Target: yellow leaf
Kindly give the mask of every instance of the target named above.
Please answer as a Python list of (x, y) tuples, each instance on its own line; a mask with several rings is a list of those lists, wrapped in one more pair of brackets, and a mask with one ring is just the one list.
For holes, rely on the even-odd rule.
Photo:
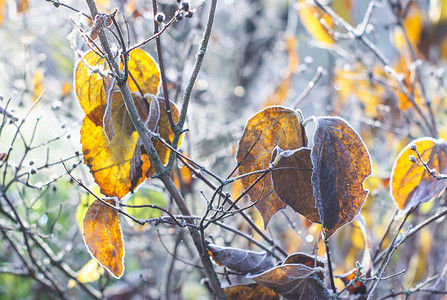
[(32, 89), (33, 101), (36, 101), (41, 95), (44, 89), (43, 83), (44, 75), (43, 70), (40, 68), (38, 68), (35, 72), (33, 77), (32, 80)]
[[(87, 116), (98, 126), (102, 126), (104, 113), (107, 107), (106, 90), (110, 89), (109, 85), (113, 82), (110, 77), (104, 78), (96, 72), (92, 73), (92, 70), (99, 70), (103, 71), (109, 69), (102, 58), (101, 58), (90, 49), (79, 62), (75, 71), (75, 88), (78, 99), (82, 108)], [(160, 75), (157, 65), (151, 56), (142, 50), (138, 49), (130, 51), (128, 65), (130, 75), (127, 83), (132, 93), (141, 91), (144, 94), (157, 94), (160, 81)]]
[(310, 4), (305, 0), (298, 0), (298, 10), (301, 21), (311, 36), (317, 41), (329, 44), (334, 44), (334, 38), (329, 34), (328, 29), (333, 28), (333, 22), (330, 16), (322, 12), (315, 6)]
[[(384, 100), (386, 95), (386, 91), (380, 84), (375, 84), (369, 79), (368, 72), (365, 67), (359, 64), (354, 64), (349, 69), (341, 68), (337, 68), (335, 72), (334, 81), (334, 86), (335, 86), (339, 97), (340, 103), (335, 110), (338, 111), (342, 111), (344, 104), (353, 97), (355, 97), (363, 103), (366, 116), (371, 117), (377, 117), (380, 112), (377, 108)], [(377, 67), (373, 67), (373, 74), (377, 77), (381, 77), (385, 75), (382, 70)]]
[(408, 5), (410, 5), (404, 17), (402, 27), (396, 26), (394, 30), (394, 41), (396, 49), (402, 53), (402, 51), (406, 51), (405, 54), (408, 55), (410, 54), (407, 42), (405, 37), (405, 33), (406, 33), (409, 42), (413, 51), (416, 51), (421, 38), (421, 35), (423, 27), (423, 17), (422, 12), (417, 3), (413, 1)]
[(130, 169), (130, 162), (138, 137), (125, 107), (120, 93), (115, 93), (113, 97), (112, 114), (114, 137), (110, 142), (101, 126), (98, 126), (85, 116), (81, 130), (81, 142), (83, 146), (84, 159), (101, 190), (104, 195), (109, 196), (123, 197), (129, 192), (130, 186), (130, 181), (129, 177)]
[[(98, 126), (87, 117), (84, 118), (83, 124), (81, 130), (81, 142), (83, 146), (84, 159), (101, 190), (101, 193), (107, 196), (115, 196), (121, 199), (129, 192), (131, 187), (130, 170), (131, 166), (130, 162), (132, 158), (138, 138), (138, 134), (134, 128), (124, 104), (121, 94), (118, 92), (112, 96), (112, 120), (114, 136), (110, 142), (104, 131), (103, 127)], [(173, 133), (170, 127), (167, 114), (163, 105), (160, 106), (161, 112), (159, 122), (159, 135), (168, 142), (172, 139)], [(142, 172), (138, 177), (138, 185), (147, 177), (153, 175), (154, 171), (146, 154), (142, 154), (143, 163)], [(154, 145), (162, 162), (166, 163), (169, 153), (168, 149), (162, 144), (155, 140)], [(137, 93), (133, 93), (133, 98), (139, 108), (148, 105)], [(179, 117), (179, 113), (176, 107), (172, 103), (171, 108), (175, 123)], [(144, 119), (144, 113), (141, 111), (142, 119)]]
[[(87, 264), (85, 264), (83, 268), (78, 272), (77, 279), (82, 283), (92, 282), (98, 280), (103, 273), (104, 273), (104, 269), (100, 266), (96, 260), (92, 258)], [(76, 280), (70, 279), (68, 285), (69, 289), (73, 288), (76, 284)]]
[[(124, 272), (124, 248), (121, 229), (118, 218), (118, 213), (113, 209), (96, 199), (89, 208), (84, 219), (84, 241), (91, 255), (115, 277), (120, 278)], [(112, 200), (107, 202), (111, 204), (115, 204)]]
[(4, 19), (5, 7), (5, 0), (0, 0), (0, 27), (2, 24)]
[(410, 160), (411, 155), (414, 159), (418, 158), (416, 152), (411, 149), (415, 146), (417, 151), (421, 156), (423, 161), (427, 163), (430, 169), (434, 169), (438, 172), (443, 174), (447, 173), (447, 143), (441, 139), (436, 140), (431, 138), (422, 138), (414, 141), (405, 147), (399, 154), (395, 161), (391, 175), (391, 194), (396, 204), (400, 210), (406, 211), (419, 204), (429, 201), (445, 188), (445, 182), (438, 180), (429, 174), (425, 167), (421, 165), (419, 161), (414, 162)]

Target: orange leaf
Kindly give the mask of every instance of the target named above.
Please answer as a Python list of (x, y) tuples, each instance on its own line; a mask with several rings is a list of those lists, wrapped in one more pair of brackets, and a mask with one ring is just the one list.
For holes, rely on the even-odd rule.
[[(109, 196), (115, 196), (121, 199), (130, 191), (132, 185), (130, 175), (131, 161), (138, 138), (138, 134), (134, 128), (124, 104), (121, 94), (118, 92), (112, 96), (112, 119), (114, 135), (113, 139), (109, 141), (102, 127), (96, 125), (87, 117), (84, 118), (83, 124), (81, 130), (81, 142), (83, 146), (84, 159), (100, 188), (102, 194)], [(160, 106), (159, 135), (167, 141), (172, 138), (173, 134), (170, 128), (166, 111), (163, 106)], [(145, 177), (153, 175), (154, 171), (146, 154), (142, 154), (143, 163), (141, 171), (134, 179), (136, 186), (142, 182)], [(166, 163), (169, 153), (168, 149), (159, 142), (154, 140), (154, 145), (163, 163)], [(133, 93), (134, 100), (141, 109), (146, 105), (142, 98), (137, 93)], [(173, 115), (174, 121), (178, 121), (179, 113), (174, 104), (171, 108)], [(140, 114), (144, 119), (143, 110)]]
[(329, 44), (334, 44), (334, 40), (328, 32), (328, 28), (333, 28), (333, 22), (330, 16), (321, 12), (318, 8), (313, 5), (309, 4), (306, 0), (298, 0), (298, 10), (301, 21), (311, 36), (317, 41)]
[[(87, 116), (98, 126), (102, 126), (104, 114), (107, 106), (106, 91), (114, 87), (108, 86), (113, 83), (110, 77), (104, 78), (98, 73), (92, 73), (92, 69), (106, 70), (110, 69), (105, 64), (104, 59), (100, 57), (91, 50), (84, 55), (83, 59), (79, 61), (75, 71), (75, 88), (78, 99), (82, 108)], [(130, 76), (127, 82), (131, 92), (139, 92), (138, 86), (143, 94), (157, 94), (160, 81), (160, 76), (157, 65), (153, 59), (145, 52), (139, 49), (135, 49), (130, 52), (128, 64)]]
[(421, 203), (427, 202), (438, 195), (446, 186), (446, 182), (442, 180), (438, 180), (429, 174), (427, 170), (419, 162), (415, 163), (409, 160), (410, 156), (416, 157), (416, 153), (410, 149), (415, 145), (417, 151), (421, 156), (422, 160), (427, 163), (430, 169), (434, 169), (440, 173), (447, 173), (447, 143), (441, 139), (436, 140), (431, 138), (422, 138), (414, 141), (408, 145), (401, 151), (396, 159), (392, 170), (390, 183), (391, 187), (391, 195), (400, 210), (407, 211)]
[(313, 189), (313, 193), (316, 199), (316, 204), (325, 232), (326, 238), (328, 238), (339, 228), (347, 223), (351, 222), (359, 213), (368, 193), (363, 187), (363, 182), (371, 173), (371, 163), (368, 151), (363, 141), (357, 133), (347, 122), (340, 118), (334, 117), (320, 117), (314, 119), (317, 126), (313, 140), (314, 145), (311, 152), (311, 156), (313, 167), (312, 181)]
[(272, 157), (272, 161), (278, 160), (273, 169), (272, 176), (275, 191), (281, 200), (312, 222), (321, 223), (317, 208), (315, 206), (315, 198), (313, 195), (313, 188), (311, 183), (312, 169), (313, 168), (310, 156), (311, 150), (306, 148), (302, 148), (295, 150), (286, 150), (284, 151), (277, 147)]
[[(242, 175), (254, 171), (266, 169), (269, 167), (272, 151), (277, 146), (283, 149), (296, 149), (307, 145), (307, 139), (303, 128), (300, 123), (297, 111), (278, 106), (273, 106), (265, 109), (258, 113), (249, 120), (245, 128), (244, 133), (239, 143), (239, 147), (237, 155), (237, 160), (242, 163), (239, 167), (239, 174)], [(273, 189), (273, 184), (270, 176), (265, 176), (252, 187), (248, 193), (252, 202), (260, 200), (256, 205), (256, 207), (262, 216), (264, 221), (264, 227), (266, 228), (271, 217), (286, 206), (279, 198)], [(257, 174), (244, 177), (241, 181), (245, 190), (261, 175)]]
[(249, 300), (253, 299), (262, 300), (279, 300), (280, 296), (270, 289), (256, 283), (245, 285), (237, 285), (228, 287), (223, 289), (227, 297), (227, 300)]
[[(118, 218), (117, 212), (100, 201), (96, 199), (90, 206), (84, 218), (84, 240), (87, 247), (92, 256), (116, 278), (120, 278), (124, 271), (124, 266), (123, 262), (124, 256), (124, 248), (121, 229)], [(113, 204), (113, 201), (107, 201), (112, 204)]]

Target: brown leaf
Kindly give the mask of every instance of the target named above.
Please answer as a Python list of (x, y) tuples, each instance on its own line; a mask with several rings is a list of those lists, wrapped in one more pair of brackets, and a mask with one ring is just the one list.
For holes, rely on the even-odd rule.
[(99, 33), (103, 28), (111, 26), (112, 22), (111, 18), (106, 14), (102, 13), (98, 13), (95, 17), (93, 24), (90, 30), (89, 35), (92, 40), (96, 39)]
[(443, 190), (446, 185), (446, 180), (438, 180), (429, 174), (427, 170), (419, 162), (415, 163), (408, 158), (411, 156), (417, 157), (416, 153), (410, 149), (415, 144), (417, 152), (421, 155), (422, 160), (427, 163), (430, 169), (434, 169), (439, 173), (447, 174), (447, 143), (441, 139), (436, 140), (431, 138), (422, 138), (414, 141), (408, 145), (401, 151), (396, 159), (392, 170), (390, 183), (391, 187), (391, 194), (395, 202), (400, 209), (405, 212), (421, 203), (427, 202), (438, 195)]
[(328, 238), (339, 228), (347, 223), (351, 222), (359, 213), (368, 193), (363, 187), (363, 182), (371, 173), (371, 163), (368, 151), (363, 141), (357, 133), (347, 122), (340, 118), (334, 117), (319, 117), (314, 119), (317, 126), (313, 140), (314, 145), (311, 152), (311, 156), (313, 167), (312, 182), (314, 194), (320, 218), (324, 227), (326, 239)]
[[(309, 254), (298, 252), (300, 253), (295, 253), (290, 255), (284, 260), (283, 265), (288, 264), (301, 264), (312, 268), (317, 267), (324, 268), (324, 262), (322, 258), (314, 255), (307, 255)], [(323, 279), (323, 273), (319, 273), (318, 276), (319, 276), (322, 281)]]
[[(107, 206), (107, 205), (98, 200), (95, 200), (88, 209), (83, 221), (84, 235), (84, 240), (87, 247), (92, 256), (116, 278), (120, 278), (124, 271), (124, 266), (123, 262), (124, 256), (124, 248), (121, 230), (116, 210)], [(112, 200), (107, 202), (111, 204), (114, 204)]]
[(223, 289), (227, 297), (227, 300), (255, 300), (253, 299), (260, 300), (279, 300), (280, 296), (270, 289), (256, 283), (251, 283), (253, 284), (231, 286)]
[(312, 222), (321, 223), (319, 215), (315, 203), (315, 198), (313, 195), (313, 188), (311, 183), (312, 169), (313, 168), (310, 156), (311, 150), (307, 148), (302, 148), (294, 150), (286, 150), (284, 151), (277, 147), (272, 156), (272, 162), (277, 161), (274, 167), (271, 175), (275, 191), (282, 201), (304, 216)]
[(313, 299), (318, 300), (329, 299), (327, 290), (325, 289), (321, 280), (322, 276), (324, 276), (324, 269), (320, 267), (313, 268), (302, 264), (283, 264), (257, 275), (248, 277), (269, 288), (288, 299), (301, 300)]
[[(278, 106), (273, 106), (265, 109), (258, 113), (249, 120), (245, 128), (244, 133), (239, 143), (239, 147), (237, 155), (237, 160), (242, 163), (239, 167), (239, 174), (242, 175), (251, 172), (266, 169), (269, 167), (272, 151), (277, 145), (282, 149), (297, 149), (307, 145), (307, 139), (303, 128), (300, 123), (299, 113), (293, 110)], [(265, 229), (272, 216), (285, 207), (285, 203), (281, 201), (274, 191), (271, 176), (264, 176), (248, 193), (252, 202), (260, 200), (256, 207), (263, 217)], [(244, 177), (241, 181), (245, 190), (261, 175), (258, 174)]]
[(225, 266), (231, 269), (245, 274), (249, 273), (254, 274), (262, 272), (271, 268), (275, 265), (273, 258), (264, 252), (257, 252), (246, 250), (239, 249), (231, 247), (223, 247), (216, 245), (212, 244), (208, 244), (207, 246), (212, 255), (213, 259), (220, 264)]

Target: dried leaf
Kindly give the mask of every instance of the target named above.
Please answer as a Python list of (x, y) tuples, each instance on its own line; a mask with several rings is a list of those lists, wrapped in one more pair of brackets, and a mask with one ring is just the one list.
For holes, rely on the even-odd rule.
[[(312, 268), (317, 267), (324, 268), (324, 261), (321, 257), (313, 255), (307, 255), (309, 254), (298, 252), (300, 253), (295, 253), (290, 255), (284, 260), (283, 265), (290, 264), (301, 264)], [(321, 280), (325, 279), (324, 278), (323, 273), (317, 273)]]
[(304, 216), (312, 222), (321, 223), (313, 194), (313, 188), (311, 183), (312, 169), (313, 168), (310, 156), (311, 150), (307, 148), (302, 148), (294, 150), (286, 150), (284, 151), (277, 147), (272, 156), (272, 162), (278, 160), (274, 167), (271, 175), (275, 191), (282, 201)]
[(438, 195), (443, 190), (446, 185), (445, 180), (438, 180), (429, 174), (427, 170), (421, 164), (410, 161), (409, 156), (416, 156), (416, 153), (410, 149), (414, 144), (423, 161), (428, 163), (429, 169), (434, 169), (439, 173), (447, 174), (447, 143), (441, 139), (437, 140), (425, 137), (414, 141), (408, 145), (401, 151), (396, 159), (392, 170), (390, 183), (391, 187), (391, 194), (395, 202), (400, 209), (405, 212), (421, 203), (427, 202)]
[(212, 244), (208, 244), (208, 249), (211, 253), (214, 260), (220, 264), (225, 266), (231, 269), (245, 274), (249, 273), (254, 274), (260, 273), (271, 268), (275, 265), (273, 258), (264, 252), (257, 252), (246, 250), (239, 249), (231, 247), (223, 247), (216, 245)]
[[(239, 174), (242, 175), (254, 171), (266, 169), (269, 167), (272, 152), (277, 145), (282, 149), (296, 149), (307, 145), (307, 139), (304, 129), (300, 123), (300, 113), (293, 110), (278, 106), (273, 106), (265, 109), (258, 113), (249, 120), (245, 128), (244, 133), (239, 143), (237, 158), (241, 164), (239, 167)], [(281, 201), (273, 190), (273, 184), (270, 176), (264, 176), (248, 193), (252, 202), (260, 200), (256, 205), (256, 207), (262, 216), (264, 221), (264, 227), (266, 228), (270, 219), (277, 212), (285, 207), (285, 203)], [(244, 189), (248, 189), (249, 187), (260, 175), (259, 174), (244, 177), (241, 181)]]
[(314, 194), (320, 218), (324, 227), (326, 238), (328, 238), (339, 228), (347, 223), (351, 222), (359, 213), (368, 193), (363, 187), (363, 182), (371, 173), (371, 163), (368, 151), (363, 141), (357, 133), (347, 122), (340, 118), (334, 117), (320, 117), (314, 119), (317, 127), (314, 135), (311, 156), (313, 167), (312, 182)]
[(104, 13), (98, 13), (95, 17), (93, 24), (90, 30), (89, 35), (92, 40), (95, 40), (102, 29), (108, 27), (112, 25), (112, 21), (108, 15)]
[(320, 267), (313, 268), (302, 264), (284, 264), (266, 271), (263, 273), (248, 277), (269, 288), (288, 299), (301, 300), (313, 299), (318, 300), (329, 299), (327, 290), (324, 288), (323, 283), (320, 278), (324, 275), (324, 269)]
[[(92, 258), (88, 263), (84, 265), (80, 271), (78, 272), (77, 279), (82, 283), (92, 282), (98, 280), (103, 273), (104, 273), (104, 269), (98, 264), (97, 260), (96, 260)], [(72, 279), (70, 279), (68, 285), (69, 290), (75, 286), (76, 286), (76, 281)]]
[[(91, 255), (115, 277), (120, 278), (124, 271), (124, 266), (123, 262), (124, 258), (124, 248), (121, 229), (116, 211), (98, 200), (95, 200), (89, 208), (84, 219), (84, 241)], [(113, 201), (107, 201), (111, 204), (114, 204)]]
[(237, 285), (228, 287), (223, 289), (227, 297), (227, 300), (255, 300), (253, 299), (260, 300), (279, 300), (280, 296), (270, 289), (256, 283), (245, 285)]

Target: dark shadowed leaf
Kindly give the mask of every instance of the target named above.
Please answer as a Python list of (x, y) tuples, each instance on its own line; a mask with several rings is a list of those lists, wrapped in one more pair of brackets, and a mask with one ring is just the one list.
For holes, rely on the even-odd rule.
[(319, 117), (314, 119), (317, 127), (314, 135), (311, 156), (313, 167), (312, 182), (314, 194), (320, 218), (324, 227), (326, 239), (328, 238), (339, 228), (347, 223), (351, 222), (359, 213), (368, 193), (363, 187), (363, 182), (371, 173), (371, 163), (368, 151), (362, 139), (357, 133), (345, 120), (335, 117)]
[[(124, 248), (121, 229), (116, 211), (105, 204), (98, 200), (95, 200), (88, 209), (83, 221), (84, 235), (84, 240), (86, 245), (92, 256), (114, 276), (117, 278), (121, 277), (124, 271), (124, 266), (123, 262), (124, 256)], [(108, 201), (108, 203), (114, 205), (114, 201)]]
[(277, 162), (274, 167), (271, 175), (275, 191), (281, 200), (312, 222), (321, 223), (317, 208), (316, 209), (315, 199), (311, 182), (312, 170), (313, 167), (310, 156), (311, 150), (307, 148), (302, 148), (295, 150), (286, 150), (284, 151), (277, 147), (272, 156), (272, 162), (276, 160)]
[[(301, 264), (312, 268), (317, 267), (324, 268), (324, 262), (322, 258), (314, 255), (310, 255), (303, 253), (299, 252), (301, 253), (295, 253), (290, 255), (284, 260), (283, 265), (288, 264)], [(320, 279), (323, 280), (323, 274), (319, 272), (319, 276), (321, 275)]]
[(399, 154), (395, 161), (391, 176), (391, 194), (399, 209), (406, 211), (417, 205), (428, 201), (439, 194), (443, 190), (446, 185), (446, 180), (438, 180), (429, 174), (429, 173), (420, 163), (420, 161), (414, 162), (410, 161), (409, 156), (417, 157), (416, 152), (410, 149), (411, 145), (415, 145), (417, 151), (421, 156), (422, 160), (428, 164), (429, 168), (443, 174), (447, 173), (447, 143), (441, 139), (436, 140), (431, 138), (422, 138), (414, 141), (405, 147)]
[[(244, 133), (239, 143), (239, 147), (237, 155), (237, 160), (242, 163), (239, 167), (239, 174), (242, 175), (251, 172), (266, 169), (269, 167), (271, 157), (273, 149), (278, 146), (282, 149), (297, 149), (307, 145), (307, 139), (304, 130), (300, 123), (300, 113), (293, 110), (278, 106), (273, 106), (265, 109), (258, 113), (249, 120), (245, 128)], [(252, 202), (262, 199), (256, 206), (263, 218), (264, 222), (264, 227), (266, 228), (271, 217), (286, 206), (284, 202), (282, 202), (274, 191), (271, 176), (265, 176), (248, 193)], [(244, 177), (241, 181), (244, 189), (248, 188), (261, 174)]]
[(275, 265), (275, 263), (272, 257), (263, 252), (257, 252), (229, 247), (223, 247), (216, 245), (212, 244), (208, 244), (208, 249), (211, 253), (214, 260), (220, 264), (225, 266), (231, 269), (245, 274), (249, 273), (254, 274), (262, 272), (271, 268)]
[(270, 289), (264, 286), (254, 283), (253, 284), (243, 285), (237, 285), (224, 288), (224, 291), (227, 297), (227, 300), (279, 300), (280, 296)]
[(324, 269), (320, 267), (313, 268), (302, 264), (283, 264), (257, 275), (248, 277), (269, 288), (288, 299), (301, 300), (313, 299), (318, 300), (329, 299), (327, 290), (324, 287), (321, 279), (324, 275)]

